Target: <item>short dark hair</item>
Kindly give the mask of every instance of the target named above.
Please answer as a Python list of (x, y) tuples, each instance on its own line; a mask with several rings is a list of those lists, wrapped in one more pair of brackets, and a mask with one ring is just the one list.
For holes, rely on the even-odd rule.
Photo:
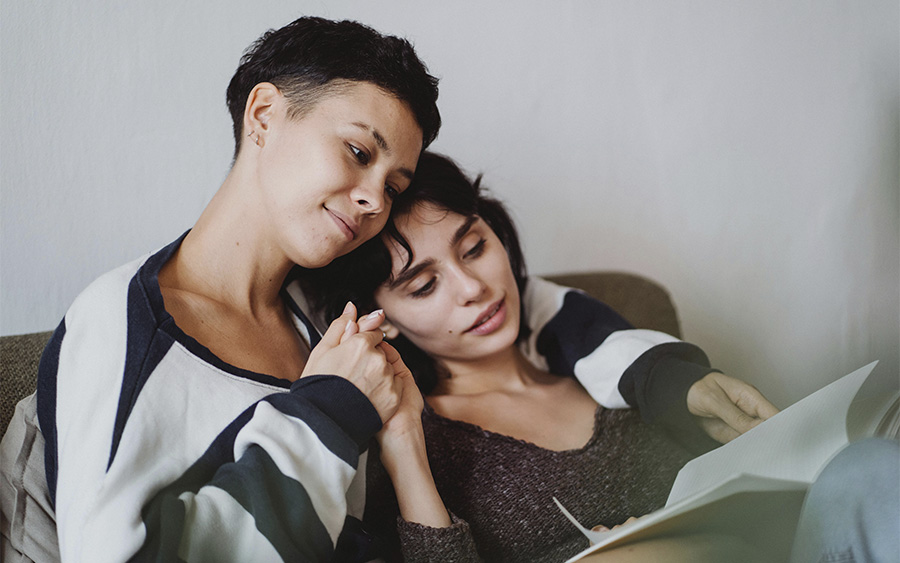
[(279, 29), (267, 31), (246, 50), (226, 91), (226, 101), (232, 117), (236, 157), (241, 146), (244, 111), (250, 91), (259, 83), (271, 82), (290, 100), (290, 117), (302, 117), (321, 98), (350, 81), (371, 82), (408, 104), (423, 134), (423, 148), (428, 146), (437, 135), (442, 121), (436, 103), (438, 95), (438, 79), (431, 75), (408, 40), (382, 34), (369, 27), (354, 21), (334, 21), (316, 17), (302, 17)]
[[(485, 194), (481, 184), (481, 174), (472, 181), (451, 158), (425, 150), (419, 161), (412, 183), (394, 202), (389, 220), (381, 237), (376, 237), (324, 267), (314, 270), (303, 270), (299, 277), (315, 309), (323, 318), (330, 319), (339, 316), (348, 299), (353, 301), (362, 313), (377, 308), (373, 293), (385, 282), (391, 279), (392, 259), (385, 238), (393, 239), (407, 251), (407, 261), (403, 269), (408, 268), (414, 259), (410, 245), (396, 227), (395, 219), (410, 213), (418, 206), (423, 204), (467, 217), (477, 216), (483, 219), (498, 237), (505, 249), (521, 296), (523, 297), (527, 278), (527, 270), (516, 227), (502, 202)], [(437, 381), (437, 366), (432, 358), (402, 335), (391, 342), (398, 350), (415, 377), (420, 388), (426, 394), (432, 390)], [(523, 308), (520, 317), (519, 341), (527, 337), (529, 333)]]

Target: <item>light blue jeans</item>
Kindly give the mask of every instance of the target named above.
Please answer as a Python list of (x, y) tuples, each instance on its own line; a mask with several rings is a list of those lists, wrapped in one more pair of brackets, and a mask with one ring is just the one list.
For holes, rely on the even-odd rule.
[(830, 461), (810, 488), (803, 506), (791, 556), (791, 563), (829, 563), (833, 562), (864, 563), (900, 563), (900, 441), (871, 438), (850, 444)]

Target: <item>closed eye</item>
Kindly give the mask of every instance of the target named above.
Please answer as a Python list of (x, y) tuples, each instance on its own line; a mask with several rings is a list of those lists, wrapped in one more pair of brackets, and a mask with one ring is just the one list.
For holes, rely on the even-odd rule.
[(394, 200), (400, 193), (399, 190), (388, 184), (385, 184), (385, 192), (390, 200)]
[(482, 255), (485, 249), (486, 239), (482, 238), (470, 250), (465, 253), (464, 257), (469, 259), (478, 257)]
[(436, 284), (436, 278), (432, 277), (427, 283), (420, 288), (410, 293), (410, 295), (415, 298), (419, 298), (424, 297), (430, 294), (434, 291)]

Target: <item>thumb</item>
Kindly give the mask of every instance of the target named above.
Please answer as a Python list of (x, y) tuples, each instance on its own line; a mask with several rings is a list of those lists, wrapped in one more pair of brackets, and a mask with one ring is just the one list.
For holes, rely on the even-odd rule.
[(754, 427), (762, 420), (757, 419), (749, 415), (729, 401), (724, 401), (719, 404), (719, 409), (715, 414), (729, 426), (733, 429), (742, 434)]
[(322, 346), (326, 348), (333, 348), (338, 346), (341, 342), (345, 332), (352, 331), (355, 329), (356, 309), (352, 302), (348, 302), (345, 307), (341, 315), (331, 322), (317, 347)]

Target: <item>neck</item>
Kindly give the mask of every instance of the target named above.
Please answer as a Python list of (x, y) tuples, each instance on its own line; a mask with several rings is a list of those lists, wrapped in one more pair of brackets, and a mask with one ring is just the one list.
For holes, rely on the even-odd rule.
[(293, 265), (280, 250), (274, 239), (265, 227), (267, 223), (257, 198), (251, 197), (255, 185), (250, 175), (237, 162), (186, 238), (174, 258), (166, 265), (165, 282), (169, 287), (195, 292), (253, 315), (281, 304), (280, 290)]
[(543, 383), (549, 374), (533, 366), (514, 344), (490, 356), (468, 361), (444, 360), (440, 362), (450, 375), (440, 378), (433, 394), (440, 395), (467, 395), (494, 392), (519, 392), (533, 385)]

